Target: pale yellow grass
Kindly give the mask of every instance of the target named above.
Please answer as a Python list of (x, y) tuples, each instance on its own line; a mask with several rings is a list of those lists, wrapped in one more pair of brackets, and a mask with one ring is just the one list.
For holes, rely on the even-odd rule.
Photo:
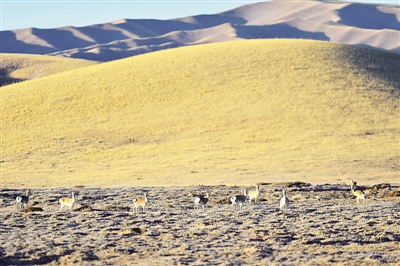
[(87, 185), (92, 186), (167, 186), (201, 184), (251, 184), (292, 180), (316, 183), (343, 182), (354, 179), (360, 183), (391, 182), (399, 179), (399, 79), (398, 75), (399, 55), (366, 49), (323, 42), (299, 40), (252, 40), (203, 45), (161, 51), (58, 74), (2, 88), (2, 157), (1, 170), (2, 186), (18, 187)]
[(12, 82), (13, 80), (17, 81), (22, 80), (29, 80), (38, 78), (70, 70), (93, 65), (98, 64), (99, 62), (87, 60), (67, 58), (41, 55), (23, 54), (16, 54), (0, 53), (0, 74), (2, 79), (8, 79), (7, 83)]

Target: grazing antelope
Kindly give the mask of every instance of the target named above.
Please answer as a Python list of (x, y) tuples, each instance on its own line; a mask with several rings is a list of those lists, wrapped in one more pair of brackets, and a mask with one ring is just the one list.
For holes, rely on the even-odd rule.
[(67, 197), (61, 198), (59, 200), (60, 205), (61, 203), (60, 211), (62, 210), (64, 206), (66, 206), (70, 208), (70, 210), (72, 210), (74, 205), (76, 201), (75, 194), (76, 193), (72, 191), (72, 198), (65, 198)]
[(256, 203), (256, 201), (260, 194), (259, 188), (260, 186), (258, 183), (256, 186), (256, 190), (249, 191), (248, 193), (249, 203), (251, 204), (252, 199), (254, 199), (254, 203)]
[(203, 208), (203, 212), (205, 209), (205, 207), (210, 201), (211, 200), (210, 195), (207, 191), (206, 193), (206, 196), (201, 196), (195, 197), (194, 201), (195, 205), (195, 208), (198, 209), (201, 204)]
[(24, 206), (24, 208), (25, 210), (28, 206), (31, 193), (30, 190), (26, 190), (25, 192), (25, 196), (17, 196), (16, 198), (16, 202), (20, 209)]
[(138, 211), (139, 206), (141, 206), (144, 212), (145, 210), (145, 205), (146, 205), (148, 201), (147, 199), (147, 195), (148, 194), (144, 193), (144, 198), (139, 198), (133, 199), (133, 203), (136, 214)]
[(357, 186), (357, 182), (355, 181), (351, 181), (349, 184), (350, 187), (354, 187), (352, 188), (356, 191), (359, 190), (363, 192), (364, 194), (368, 195), (373, 193), (378, 189), (379, 185), (375, 185), (371, 187), (359, 186)]
[(285, 209), (289, 207), (289, 201), (286, 195), (286, 191), (284, 188), (282, 191), (282, 195), (283, 195), (281, 199), (280, 200), (280, 209), (283, 213), (283, 209)]
[(230, 198), (230, 200), (232, 203), (232, 205), (236, 211), (236, 207), (238, 203), (241, 210), (243, 205), (243, 204), (247, 199), (248, 198), (247, 194), (247, 190), (245, 188), (243, 195), (237, 195)]
[(352, 183), (351, 188), (351, 190), (354, 196), (356, 196), (357, 200), (357, 203), (359, 203), (360, 199), (364, 202), (363, 203), (365, 202), (367, 196), (363, 191), (358, 189), (356, 190), (355, 191), (354, 186)]

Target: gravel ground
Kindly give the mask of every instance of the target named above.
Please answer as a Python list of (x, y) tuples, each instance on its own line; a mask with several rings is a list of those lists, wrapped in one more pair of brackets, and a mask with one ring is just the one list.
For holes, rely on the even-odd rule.
[[(329, 264), (352, 265), (400, 265), (400, 187), (379, 190), (368, 196), (367, 202), (358, 204), (347, 185), (324, 185), (314, 186), (307, 184), (288, 183), (263, 185), (257, 203), (246, 203), (241, 210), (233, 210), (228, 197), (241, 193), (245, 187), (211, 186), (199, 186), (172, 188), (151, 187), (135, 188), (61, 188), (32, 190), (29, 210), (19, 210), (15, 203), (16, 196), (25, 194), (23, 189), (0, 189), (0, 264), (24, 265), (55, 264), (103, 265), (107, 264), (130, 265), (135, 264), (158, 265), (174, 264), (179, 265), (325, 265)], [(69, 197), (72, 191), (76, 191), (78, 200), (72, 211), (66, 208), (60, 211), (59, 197)], [(194, 210), (193, 197), (211, 192), (211, 200), (204, 210)], [(133, 212), (132, 198), (141, 197), (145, 191), (149, 197), (145, 211)], [(278, 208), (282, 188), (286, 188), (291, 207), (283, 212)]]

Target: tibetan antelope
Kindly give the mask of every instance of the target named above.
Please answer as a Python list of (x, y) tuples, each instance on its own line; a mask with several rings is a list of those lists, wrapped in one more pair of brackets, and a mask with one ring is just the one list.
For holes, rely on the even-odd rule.
[(144, 212), (145, 210), (145, 205), (146, 205), (148, 201), (147, 199), (147, 195), (148, 194), (144, 193), (144, 198), (137, 198), (133, 199), (133, 203), (136, 214), (138, 212), (139, 206), (141, 206)]
[(19, 204), (19, 207), (21, 210), (23, 206), (25, 210), (28, 207), (29, 201), (31, 194), (30, 190), (29, 189), (25, 191), (25, 196), (17, 196), (16, 198), (16, 202), (18, 206)]
[(259, 189), (260, 185), (258, 183), (256, 186), (256, 190), (253, 190), (248, 192), (249, 204), (251, 204), (252, 199), (254, 199), (254, 203), (256, 203), (257, 199), (258, 198), (260, 194), (260, 190)]
[(199, 196), (195, 197), (194, 201), (195, 205), (195, 209), (198, 209), (201, 204), (203, 208), (203, 212), (205, 210), (205, 206), (210, 202), (211, 198), (210, 199), (210, 195), (207, 191), (206, 196)]
[(283, 195), (281, 199), (280, 200), (280, 209), (283, 213), (283, 210), (289, 207), (289, 201), (286, 195), (286, 191), (284, 188), (282, 191), (282, 195)]
[(232, 203), (232, 205), (236, 211), (237, 205), (239, 205), (240, 209), (242, 209), (243, 203), (247, 200), (248, 196), (247, 195), (247, 191), (245, 188), (244, 191), (243, 195), (237, 195), (230, 198), (230, 200)]
[(360, 189), (355, 189), (355, 187), (354, 187), (356, 183), (357, 182), (352, 181), (350, 185), (351, 191), (354, 196), (356, 196), (357, 202), (358, 204), (360, 200), (362, 200), (364, 204), (367, 196), (366, 193), (362, 192), (364, 191)]
[(70, 207), (68, 208), (71, 210), (72, 210), (75, 203), (76, 203), (75, 193), (73, 190), (71, 193), (72, 197), (70, 198), (65, 198), (67, 197), (61, 198), (59, 200), (60, 205), (61, 203), (60, 211), (62, 210), (64, 206)]

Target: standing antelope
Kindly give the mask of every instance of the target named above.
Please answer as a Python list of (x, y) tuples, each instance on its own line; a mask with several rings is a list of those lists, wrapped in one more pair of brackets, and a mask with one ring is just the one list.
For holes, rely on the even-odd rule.
[(136, 214), (138, 211), (139, 206), (141, 206), (144, 212), (145, 210), (145, 205), (146, 205), (148, 201), (147, 199), (147, 195), (148, 194), (144, 193), (144, 198), (139, 198), (133, 199), (133, 203)]
[(282, 191), (282, 195), (283, 195), (281, 199), (280, 200), (280, 209), (283, 213), (283, 209), (285, 209), (289, 207), (289, 201), (286, 195), (286, 191), (284, 188)]
[(210, 195), (207, 191), (206, 193), (206, 196), (201, 196), (195, 197), (194, 201), (195, 205), (195, 208), (198, 209), (201, 204), (203, 208), (203, 212), (205, 209), (205, 207), (210, 201), (211, 200)]
[(20, 209), (21, 209), (23, 206), (25, 210), (28, 207), (29, 201), (31, 194), (30, 190), (29, 189), (25, 191), (25, 196), (17, 196), (16, 198), (16, 202)]
[(248, 193), (249, 203), (251, 204), (252, 199), (254, 199), (254, 203), (256, 203), (258, 196), (259, 198), (260, 193), (259, 189), (260, 185), (258, 183), (256, 186), (256, 190), (249, 191)]
[(66, 206), (70, 208), (70, 210), (72, 210), (75, 203), (76, 202), (75, 193), (76, 192), (72, 191), (72, 197), (70, 198), (65, 198), (67, 197), (61, 198), (59, 200), (60, 205), (61, 203), (60, 211), (62, 210), (64, 206)]
[(351, 190), (354, 196), (356, 196), (357, 200), (357, 203), (359, 203), (360, 198), (364, 204), (367, 197), (367, 195), (361, 190), (356, 190), (355, 191), (354, 186), (355, 185), (351, 184)]
[(237, 195), (230, 198), (230, 200), (232, 203), (232, 205), (236, 211), (236, 207), (238, 203), (241, 210), (243, 205), (243, 204), (247, 199), (248, 198), (247, 195), (247, 191), (245, 188), (244, 191), (243, 195)]

